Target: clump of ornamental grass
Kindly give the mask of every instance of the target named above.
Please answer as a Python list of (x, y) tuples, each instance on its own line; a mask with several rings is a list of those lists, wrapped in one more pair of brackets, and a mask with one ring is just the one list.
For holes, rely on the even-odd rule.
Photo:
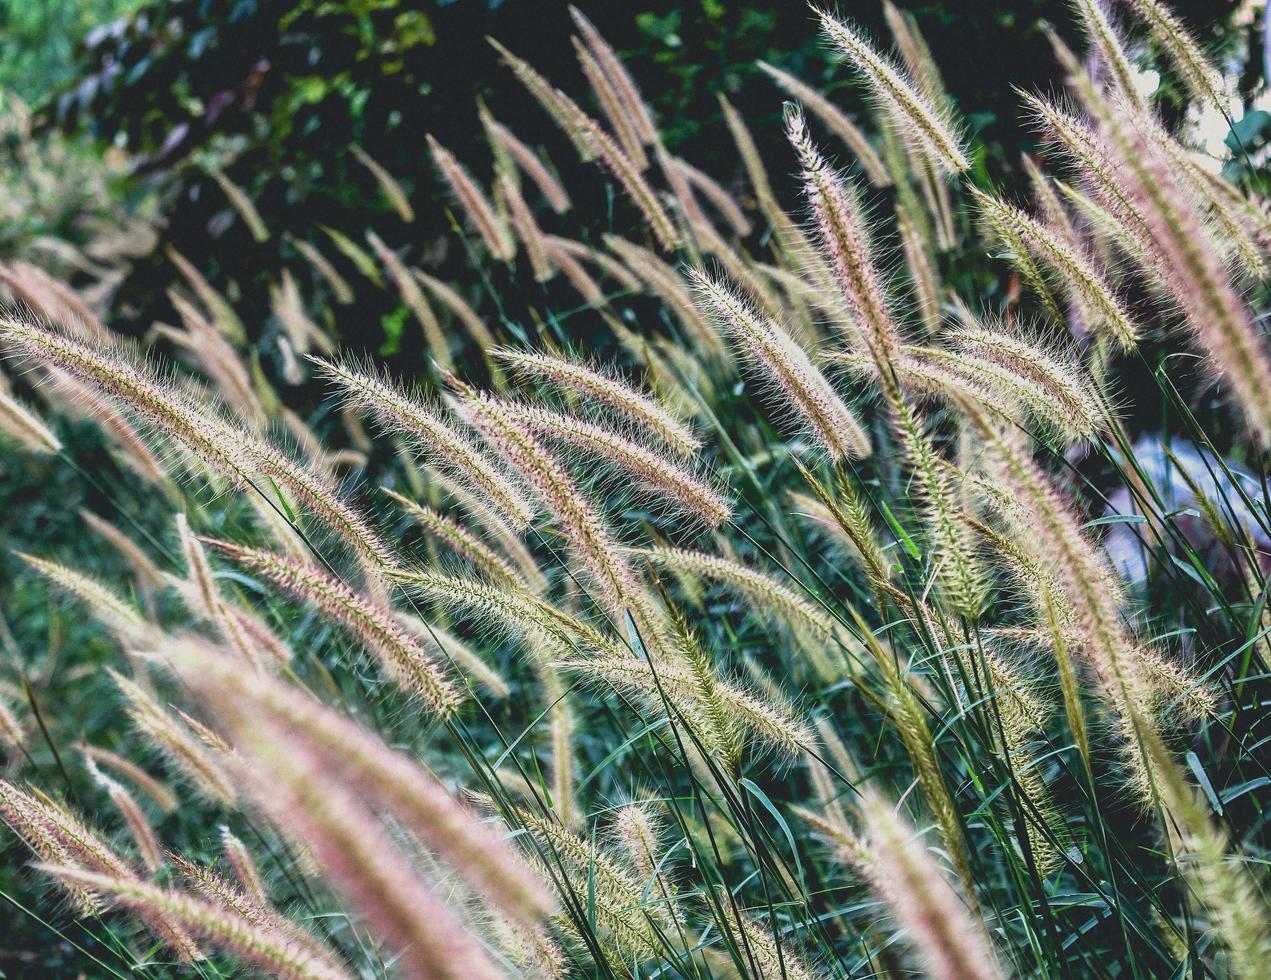
[[(1265, 523), (1257, 476), (1271, 421), (1262, 315), (1271, 226), (1242, 154), (1202, 161), (1192, 123), (1237, 109), (1201, 44), (1160, 0), (1131, 0), (1124, 25), (1096, 0), (1071, 5), (1083, 58), (1055, 42), (1071, 97), (1021, 97), (1051, 150), (1021, 165), (1030, 205), (1007, 193), (1015, 164), (974, 141), (912, 17), (884, 3), (894, 54), (826, 12), (819, 27), (872, 111), (856, 117), (776, 56), (758, 66), (788, 97), (781, 144), (742, 103), (719, 102), (736, 157), (705, 168), (663, 137), (635, 79), (644, 69), (573, 8), (578, 77), (559, 87), (496, 42), (504, 61), (570, 142), (547, 147), (513, 101), (476, 112), (492, 166), (427, 143), (474, 274), (460, 278), (376, 224), (353, 236), (321, 224), (290, 239), (305, 267), (267, 277), (276, 321), (263, 332), (231, 298), (245, 293), (170, 249), (178, 327), (157, 323), (147, 339), (176, 345), (182, 361), (170, 375), (122, 347), (103, 312), (121, 269), (95, 269), (96, 246), (58, 250), (85, 294), (24, 261), (0, 268), (0, 285), (58, 327), (3, 320), (0, 341), (45, 402), (38, 412), (0, 383), (0, 425), (32, 473), (57, 469), (77, 443), (55, 416), (94, 417), (127, 474), (95, 480), (90, 526), (110, 565), (21, 557), (74, 602), (0, 628), (8, 660), (0, 677), (1, 813), (78, 913), (112, 916), (98, 966), (214, 956), (279, 977), (886, 976), (977, 977), (1195, 971), (1259, 977), (1271, 930), (1256, 874), (1266, 791), (1257, 754), (1266, 686)], [(400, 381), (342, 351), (326, 329), (364, 289), (379, 289), (413, 321), (429, 367)], [(401, 221), (421, 227), (424, 197), (356, 146), (361, 178)], [(579, 214), (568, 149), (604, 170), (614, 213)], [(272, 234), (249, 190), (205, 164), (248, 234)], [(338, 412), (305, 415), (292, 400), (311, 363), (339, 397)], [(366, 474), (405, 535), (393, 538), (339, 486)], [(78, 638), (91, 618), (136, 656), (130, 671)], [(1197, 357), (1219, 382), (1216, 398), (1185, 397)], [(1206, 478), (1187, 471), (1175, 432), (1204, 447)], [(1140, 65), (1152, 56), (1177, 84), (1146, 93)], [(157, 533), (134, 475), (177, 524)], [(59, 928), (62, 911), (38, 895), (24, 906)], [(126, 718), (163, 768), (133, 753)], [(524, 310), (496, 288), (533, 284)], [(85, 712), (102, 673), (118, 689)], [(396, 683), (376, 684), (350, 642)], [(60, 746), (75, 744), (86, 764), (67, 768)], [(811, 133), (841, 142), (835, 164)], [(795, 166), (767, 171), (769, 150)]]

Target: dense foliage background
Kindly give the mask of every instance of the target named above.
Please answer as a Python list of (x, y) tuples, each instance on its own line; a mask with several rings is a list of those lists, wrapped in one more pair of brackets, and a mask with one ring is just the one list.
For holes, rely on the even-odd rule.
[[(170, 243), (238, 301), (246, 322), (264, 323), (268, 310), (267, 283), (277, 269), (297, 260), (288, 238), (324, 225), (359, 243), (369, 216), (393, 217), (372, 177), (347, 151), (356, 143), (397, 178), (417, 202), (420, 221), (389, 239), (408, 262), (453, 273), (468, 264), (449, 242), (441, 190), (425, 153), (424, 136), (430, 132), (479, 171), (489, 166), (489, 150), (470, 112), (480, 99), (500, 118), (531, 121), (584, 208), (604, 207), (605, 181), (573, 160), (567, 146), (484, 39), (496, 36), (558, 84), (578, 79), (571, 48), (559, 42), (572, 31), (566, 5), (547, 0), (501, 3), (400, 4), (395, 2), (246, 0), (224, 5), (184, 0), (153, 4), (89, 37), (83, 80), (49, 97), (44, 124), (125, 149), (134, 159), (132, 193), (156, 192), (167, 226), (162, 240), (121, 286), (119, 307), (136, 332), (171, 314), (162, 301), (173, 272), (163, 250)], [(783, 96), (754, 63), (765, 59), (824, 89), (850, 114), (860, 115), (864, 104), (813, 29), (809, 12), (797, 4), (702, 3), (603, 6), (592, 14), (598, 27), (633, 64), (662, 125), (669, 149), (717, 175), (742, 176), (715, 98), (723, 92), (742, 109), (777, 175), (787, 172), (776, 138)], [(1012, 90), (1043, 91), (1054, 85), (1056, 63), (1044, 34), (1047, 25), (1070, 30), (1071, 18), (1064, 2), (955, 2), (908, 5), (976, 138), (987, 147), (981, 165), (995, 182), (1017, 180), (1019, 154), (1036, 148)], [(1260, 50), (1256, 24), (1227, 29), (1232, 4), (1181, 4), (1189, 23), (1206, 25), (1208, 43), (1221, 52), (1239, 39)], [(363, 287), (354, 318), (336, 325), (342, 337), (373, 349), (401, 324), (384, 324), (383, 293)], [(225, 196), (207, 172), (216, 167), (251, 196), (273, 234), (265, 242), (254, 241), (246, 225), (229, 219)], [(886, 33), (880, 10), (868, 5), (854, 15), (878, 37)], [(1244, 83), (1251, 92), (1261, 80), (1261, 59), (1251, 59)], [(514, 284), (498, 281), (499, 292), (521, 301)], [(391, 353), (417, 364), (390, 339)], [(777, 188), (791, 204), (793, 183)], [(1260, 133), (1252, 133), (1249, 150), (1258, 150)], [(350, 274), (356, 286), (375, 285)]]

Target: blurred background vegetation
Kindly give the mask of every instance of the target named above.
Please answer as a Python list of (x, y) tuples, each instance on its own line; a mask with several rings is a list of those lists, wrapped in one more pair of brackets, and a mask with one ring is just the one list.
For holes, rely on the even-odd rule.
[[(421, 220), (386, 240), (408, 262), (434, 272), (467, 262), (453, 253), (443, 193), (425, 152), (424, 135), (432, 132), (480, 175), (489, 170), (490, 154), (472, 111), (480, 98), (498, 118), (521, 120), (545, 145), (586, 214), (588, 195), (603, 208), (607, 183), (592, 167), (581, 165), (484, 39), (494, 35), (561, 85), (575, 81), (567, 5), (557, 0), (470, 0), (423, 4), (381, 0), (168, 0), (159, 3), (38, 1), (8, 4), (0, 79), (38, 107), (34, 130), (72, 135), (127, 154), (126, 174), (113, 187), (123, 200), (145, 197), (156, 202), (164, 231), (118, 287), (116, 329), (142, 330), (173, 315), (164, 300), (175, 273), (165, 253), (169, 245), (191, 259), (257, 329), (269, 318), (268, 286), (298, 258), (293, 241), (323, 228), (360, 244), (370, 218), (391, 219), (392, 211), (371, 174), (348, 151), (358, 144), (405, 187)], [(848, 113), (858, 114), (859, 97), (827, 55), (803, 4), (699, 1), (688, 3), (599, 4), (587, 13), (632, 63), (661, 121), (669, 149), (724, 179), (741, 175), (715, 96), (723, 92), (742, 110), (763, 148), (775, 148), (782, 96), (754, 62), (765, 59), (828, 91)], [(1071, 28), (1066, 4), (1054, 0), (948, 0), (900, 5), (912, 11), (962, 113), (987, 150), (982, 165), (995, 181), (1013, 177), (1020, 153), (1034, 148), (1012, 88), (1052, 89), (1056, 68), (1043, 28)], [(369, 288), (334, 329), (342, 341), (403, 356), (401, 310), (384, 309), (385, 292)], [(1180, 3), (1179, 10), (1216, 52), (1242, 41), (1260, 52), (1260, 22), (1231, 3)], [(250, 196), (271, 234), (259, 241), (233, 211), (219, 180), (223, 176)], [(884, 37), (880, 5), (869, 4), (851, 14)], [(1250, 92), (1260, 83), (1262, 58), (1251, 58), (1243, 85)], [(371, 285), (347, 260), (340, 265), (350, 283)], [(773, 157), (773, 173), (785, 174), (789, 163)]]
[(0, 5), (0, 89), (28, 101), (37, 101), (77, 81), (83, 71), (83, 42), (96, 29), (141, 7), (143, 0), (4, 0)]

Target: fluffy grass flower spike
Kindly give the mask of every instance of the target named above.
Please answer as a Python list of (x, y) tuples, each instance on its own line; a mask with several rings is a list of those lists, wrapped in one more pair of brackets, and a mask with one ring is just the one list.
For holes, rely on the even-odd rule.
[(819, 12), (822, 29), (829, 40), (846, 58), (875, 97), (887, 108), (894, 123), (902, 128), (903, 133), (925, 147), (933, 159), (947, 172), (960, 173), (969, 169), (970, 165), (957, 135), (939, 107), (930, 103), (901, 69), (875, 50), (857, 30), (823, 12)]

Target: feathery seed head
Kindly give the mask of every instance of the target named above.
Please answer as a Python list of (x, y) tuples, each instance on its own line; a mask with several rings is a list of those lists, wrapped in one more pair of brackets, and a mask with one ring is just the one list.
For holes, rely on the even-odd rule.
[(20, 552), (14, 553), (58, 589), (84, 602), (93, 614), (125, 643), (148, 642), (160, 634), (158, 627), (144, 619), (132, 604), (126, 601), (95, 579), (60, 564)]
[(162, 853), (149, 821), (134, 797), (123, 785), (100, 771), (90, 757), (85, 759), (91, 778), (107, 793), (116, 809), (127, 825), (135, 843), (139, 855), (148, 873), (155, 874), (163, 865)]
[(619, 659), (592, 657), (558, 661), (552, 665), (558, 669), (579, 675), (594, 683), (605, 683), (642, 695), (651, 706), (660, 706), (662, 694), (669, 696), (708, 746), (719, 747), (727, 743), (727, 733), (712, 729), (713, 720), (707, 713), (713, 706), (732, 718), (758, 741), (793, 756), (815, 742), (815, 736), (788, 705), (773, 703), (732, 684), (715, 680), (704, 690), (699, 672), (685, 665), (666, 663), (655, 666), (645, 659), (627, 656)]
[(948, 173), (960, 173), (970, 169), (970, 164), (961, 145), (961, 141), (941, 109), (921, 93), (912, 79), (889, 59), (877, 52), (859, 32), (824, 12), (818, 12), (824, 33), (856, 71), (876, 99), (888, 110), (889, 116), (905, 137), (922, 146), (936, 164)]
[(1089, 438), (1107, 426), (1106, 414), (1085, 372), (1065, 354), (1036, 341), (1017, 330), (994, 324), (981, 328), (967, 327), (953, 332), (949, 339), (951, 345), (971, 360), (962, 366), (990, 388), (1000, 388), (1003, 395), (1020, 397), (1038, 417), (1074, 438)]
[(265, 475), (294, 495), (320, 521), (357, 555), (370, 581), (376, 581), (380, 568), (393, 564), (392, 556), (365, 519), (346, 503), (324, 479), (263, 440), (237, 428), (206, 409), (195, 405), (179, 386), (163, 383), (149, 370), (130, 365), (113, 351), (101, 351), (48, 331), (12, 321), (0, 322), (0, 337), (20, 353), (63, 370), (100, 390), (107, 397), (119, 402), (153, 428), (197, 456), (215, 472), (226, 477), (237, 487), (251, 484), (254, 476)]
[(571, 654), (578, 648), (619, 656), (628, 653), (626, 647), (578, 619), (558, 609), (538, 596), (523, 590), (495, 586), (483, 580), (450, 575), (421, 568), (394, 572), (393, 577), (398, 583), (426, 599), (463, 612), (501, 630), (517, 634), (529, 634), (556, 650)]
[(261, 575), (277, 587), (297, 598), (313, 604), (327, 616), (354, 634), (398, 683), (421, 698), (439, 718), (446, 718), (459, 707), (460, 696), (432, 658), (397, 622), (390, 611), (368, 596), (360, 595), (327, 573), (284, 556), (210, 538), (202, 538), (203, 542), (241, 566)]
[[(0, 817), (40, 859), (69, 865), (76, 864), (80, 858), (61, 839), (56, 827), (42, 809), (39, 801), (9, 781), (0, 779)], [(102, 905), (100, 896), (89, 889), (73, 883), (65, 883), (66, 891), (78, 914), (85, 916), (96, 914)]]
[(701, 442), (689, 428), (669, 413), (650, 396), (610, 373), (575, 361), (546, 354), (501, 347), (491, 352), (492, 356), (510, 365), (524, 376), (543, 379), (564, 393), (577, 396), (612, 409), (658, 437), (681, 455), (690, 455), (701, 447)]
[[(244, 693), (231, 660), (197, 640), (171, 645), (161, 656), (204, 700), (231, 733), (236, 749), (251, 759), (252, 766), (237, 766), (233, 771), (255, 788), (257, 783), (256, 762), (268, 769), (287, 765), (292, 750), (317, 781), (316, 792), (338, 783), (366, 802), (382, 806), (508, 913), (529, 922), (550, 909), (551, 903), (541, 882), (514, 857), (514, 852), (454, 800), (438, 782), (408, 756), (390, 749), (376, 736), (292, 686), (272, 678), (263, 678)], [(286, 745), (269, 744), (270, 733), (278, 734)]]
[(384, 492), (402, 507), (404, 511), (430, 535), (461, 557), (470, 561), (476, 569), (496, 583), (509, 584), (519, 588), (531, 588), (511, 562), (500, 554), (466, 526), (428, 507), (419, 504), (384, 487)]
[(105, 768), (126, 779), (143, 792), (166, 814), (176, 810), (179, 802), (175, 794), (134, 763), (120, 755), (109, 750), (82, 743), (79, 748), (87, 760), (91, 761), (100, 768)]
[(495, 697), (506, 698), (512, 694), (512, 689), (502, 675), (486, 664), (469, 645), (451, 633), (435, 625), (427, 623), (412, 614), (398, 611), (393, 613), (400, 624), (427, 646), (435, 647), (438, 659), (448, 660), (458, 671), (476, 682)]
[(1110, 88), (1117, 98), (1125, 103), (1128, 109), (1139, 112), (1147, 111), (1144, 100), (1138, 90), (1135, 70), (1131, 64), (1124, 43), (1112, 21), (1107, 9), (1101, 0), (1071, 0), (1093, 51), (1097, 54), (1100, 75), (1108, 78)]
[(355, 159), (370, 172), (383, 191), (386, 197), (403, 221), (409, 223), (413, 221), (415, 216), (405, 191), (386, 169), (375, 160), (360, 146), (352, 144), (349, 148)]
[(811, 142), (801, 112), (788, 109), (786, 115), (788, 138), (799, 154), (804, 182), (804, 194), (810, 203), (821, 247), (829, 262), (875, 361), (889, 401), (894, 403), (899, 396), (889, 380), (898, 340), (898, 332), (892, 318), (882, 281), (873, 263), (870, 237), (857, 195), (843, 179), (831, 170)]
[(567, 415), (516, 402), (500, 402), (501, 408), (525, 425), (536, 435), (604, 461), (641, 481), (654, 504), (671, 504), (714, 527), (729, 519), (732, 512), (731, 504), (721, 493), (706, 481), (677, 463), (605, 427)]
[(269, 907), (269, 900), (254, 860), (245, 844), (229, 830), (228, 826), (221, 825), (220, 832), (223, 851), (243, 891), (253, 903), (261, 907)]
[(300, 941), (225, 907), (130, 877), (94, 872), (60, 864), (44, 864), (39, 869), (65, 883), (94, 890), (144, 916), (160, 916), (180, 924), (181, 928), (251, 963), (270, 975), (287, 980), (349, 980), (353, 976), (328, 951), (317, 952), (315, 940)]
[(495, 259), (509, 262), (515, 255), (515, 242), (484, 194), (458, 160), (429, 133), (426, 138), (432, 157), (441, 175), (450, 188), (459, 204)]
[(977, 188), (970, 189), (989, 225), (1002, 230), (1005, 237), (1017, 239), (1056, 276), (1068, 283), (1078, 292), (1090, 312), (1093, 324), (1106, 330), (1111, 340), (1123, 349), (1130, 350), (1136, 345), (1139, 328), (1119, 298), (1087, 256), (1074, 251), (1040, 222)]
[(31, 452), (46, 454), (55, 454), (61, 451), (63, 445), (39, 417), (5, 391), (0, 390), (0, 428), (16, 442)]
[[(140, 878), (124, 859), (68, 809), (37, 790), (29, 795), (5, 780), (0, 780), (0, 814), (44, 861), (52, 861), (87, 874), (97, 873), (130, 882), (139, 882)], [(145, 923), (182, 963), (188, 964), (202, 958), (202, 954), (181, 924), (162, 910), (147, 910), (141, 917)], [(69, 881), (66, 886), (71, 897), (85, 914), (97, 913), (101, 906), (100, 890), (82, 881)]]
[(1271, 360), (1243, 300), (1222, 263), (1220, 252), (1171, 162), (1142, 128), (1123, 126), (1106, 106), (1094, 105), (1093, 110), (1114, 146), (1118, 167), (1130, 197), (1142, 212), (1170, 272), (1165, 283), (1204, 352), (1210, 357), (1214, 369), (1229, 386), (1260, 446), (1271, 446)]
[(0, 746), (4, 747), (7, 753), (11, 750), (19, 750), (24, 746), (26, 739), (25, 728), (4, 698), (0, 697)]
[(629, 73), (613, 49), (581, 11), (572, 4), (569, 9), (571, 17), (583, 36), (588, 48), (594, 56), (614, 89), (629, 120), (629, 124), (640, 141), (646, 145), (654, 145), (660, 138), (650, 113)]
[(468, 485), (483, 495), (503, 513), (515, 528), (523, 528), (533, 519), (533, 509), (521, 489), (484, 455), (472, 441), (411, 394), (399, 388), (370, 369), (364, 369), (350, 363), (311, 358), (325, 376), (335, 383), (350, 402), (369, 412), (386, 431), (400, 431), (416, 440), (426, 458), (431, 462), (462, 477)]
[(866, 847), (872, 860), (870, 881), (888, 905), (898, 924), (905, 930), (928, 975), (939, 980), (995, 980), (1002, 976), (980, 922), (972, 917), (927, 850), (914, 837), (913, 829), (878, 794), (867, 792), (861, 806), (868, 839)]
[(575, 554), (600, 591), (607, 609), (621, 622), (629, 606), (647, 643), (652, 642), (657, 633), (653, 616), (646, 608), (643, 591), (593, 504), (565, 471), (560, 462), (537, 441), (530, 427), (489, 396), (474, 394), (462, 401), (461, 410), (466, 417), (530, 485), (564, 532)]
[(786, 408), (801, 421), (808, 432), (833, 461), (864, 457), (870, 454), (869, 440), (862, 427), (802, 349), (775, 323), (762, 317), (737, 293), (694, 269), (690, 276), (702, 306), (733, 338), (739, 350), (760, 369), (764, 377), (780, 391)]
[(1147, 25), (1154, 39), (1170, 60), (1193, 100), (1198, 103), (1209, 103), (1225, 113), (1229, 106), (1221, 73), (1213, 66), (1192, 34), (1170, 8), (1157, 0), (1128, 0), (1129, 5), (1139, 19)]
[(483, 124), (491, 140), (516, 163), (520, 170), (532, 180), (557, 215), (567, 212), (571, 204), (568, 194), (557, 178), (534, 150), (532, 150), (505, 126), (484, 110), (481, 116)]
[(835, 632), (833, 621), (827, 614), (794, 590), (769, 576), (730, 559), (690, 550), (667, 548), (633, 549), (632, 553), (650, 561), (659, 567), (671, 571), (696, 575), (724, 583), (743, 593), (762, 610), (797, 628), (811, 628), (824, 638)]
[(862, 131), (827, 98), (815, 89), (786, 72), (764, 61), (757, 61), (757, 66), (774, 80), (778, 86), (820, 120), (849, 148), (871, 185), (884, 188), (892, 184), (892, 179), (883, 162)]
[(131, 365), (114, 350), (94, 347), (54, 332), (12, 320), (0, 321), (0, 337), (15, 354), (64, 371), (139, 415), (146, 423), (196, 454), (214, 470), (236, 482), (243, 482), (247, 476), (232, 443), (216, 422), (194, 407), (178, 387), (160, 380), (151, 371)]
[(124, 697), (129, 716), (142, 735), (209, 800), (226, 805), (232, 805), (236, 798), (236, 793), (225, 772), (222, 763), (191, 733), (190, 729), (159, 704), (153, 697), (137, 684), (113, 671), (109, 673)]

